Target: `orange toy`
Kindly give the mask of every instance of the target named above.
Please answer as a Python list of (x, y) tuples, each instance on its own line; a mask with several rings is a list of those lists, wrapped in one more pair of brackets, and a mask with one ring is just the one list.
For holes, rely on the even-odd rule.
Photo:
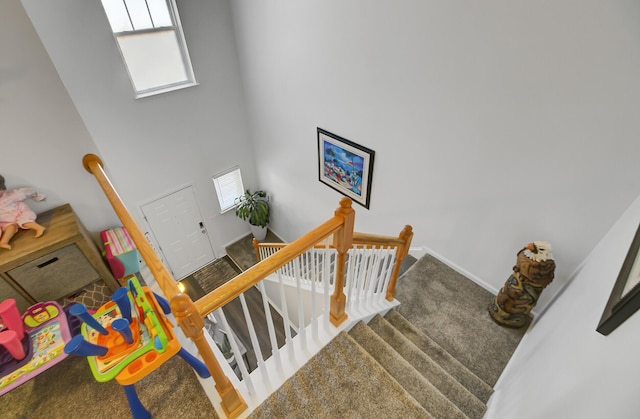
[(114, 293), (111, 301), (103, 305), (92, 316), (85, 313), (78, 314), (84, 321), (81, 330), (82, 334), (75, 337), (65, 346), (65, 353), (87, 356), (88, 362), (95, 379), (100, 382), (108, 381), (114, 378), (123, 386), (132, 412), (135, 419), (150, 418), (150, 414), (139, 401), (133, 385), (148, 375), (173, 356), (177, 354), (190, 364), (202, 378), (209, 378), (210, 374), (205, 365), (182, 348), (173, 330), (173, 326), (164, 314), (169, 314), (169, 303), (163, 298), (155, 294), (146, 286), (142, 287), (134, 275), (127, 283), (128, 287), (122, 287)]

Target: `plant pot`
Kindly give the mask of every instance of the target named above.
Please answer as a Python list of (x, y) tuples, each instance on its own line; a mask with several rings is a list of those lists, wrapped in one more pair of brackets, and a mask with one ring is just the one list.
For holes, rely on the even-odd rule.
[(267, 227), (263, 227), (252, 225), (250, 223), (250, 228), (251, 232), (256, 240), (261, 241), (262, 241), (266, 238), (267, 232)]

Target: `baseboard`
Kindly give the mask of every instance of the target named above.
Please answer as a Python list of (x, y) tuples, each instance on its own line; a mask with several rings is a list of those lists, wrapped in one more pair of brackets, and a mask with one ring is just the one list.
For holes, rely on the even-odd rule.
[(423, 247), (410, 247), (409, 252), (409, 254), (417, 259), (419, 259), (427, 254), (427, 250)]
[(268, 227), (269, 231), (277, 237), (279, 238), (281, 242), (286, 243), (288, 242), (284, 240), (280, 234), (279, 234), (274, 230), (270, 227)]
[(434, 257), (444, 263), (451, 268), (457, 272), (465, 276), (480, 286), (494, 295), (498, 295), (497, 294), (499, 290), (485, 281), (481, 278), (475, 275), (464, 269), (440, 255), (432, 250), (428, 248), (424, 248), (426, 253)]
[(248, 231), (243, 234), (237, 237), (229, 242), (222, 245), (223, 250), (225, 250), (221, 253), (226, 254), (226, 249), (226, 248), (235, 243), (239, 241), (248, 235), (252, 234), (250, 233), (252, 232)]
[(505, 378), (511, 371), (514, 367), (514, 360), (518, 358), (518, 353), (528, 346), (528, 340), (530, 336), (530, 330), (532, 329), (534, 322), (532, 321), (527, 328), (527, 330), (524, 334), (499, 377), (493, 387), (494, 388), (494, 392), (487, 403), (487, 411), (483, 419), (493, 419), (494, 415), (492, 407), (498, 405), (500, 398), (500, 389)]
[(497, 404), (499, 400), (500, 396), (500, 392), (501, 391), (498, 390), (494, 391), (490, 398), (486, 403), (487, 409), (483, 418), (484, 419), (493, 419), (494, 416), (492, 406)]

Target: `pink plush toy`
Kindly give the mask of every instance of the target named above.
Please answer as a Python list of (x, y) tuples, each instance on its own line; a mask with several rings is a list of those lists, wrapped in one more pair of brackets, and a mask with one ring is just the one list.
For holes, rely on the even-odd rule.
[(45, 231), (45, 227), (36, 222), (36, 215), (23, 201), (28, 198), (38, 201), (42, 201), (46, 199), (44, 195), (39, 193), (33, 188), (20, 188), (7, 191), (4, 177), (0, 175), (0, 248), (11, 250), (12, 247), (9, 243), (19, 228), (26, 229), (31, 229), (35, 231), (35, 238), (39, 237), (43, 235)]

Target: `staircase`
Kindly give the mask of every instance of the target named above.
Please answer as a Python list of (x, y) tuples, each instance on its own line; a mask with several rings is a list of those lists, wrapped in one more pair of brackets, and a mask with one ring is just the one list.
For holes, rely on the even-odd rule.
[[(252, 413), (251, 418), (351, 417), (418, 418), (424, 417), (443, 418), (482, 418), (486, 411), (486, 404), (493, 391), (492, 387), (525, 330), (504, 329), (494, 324), (486, 312), (486, 306), (493, 296), (488, 292), (433, 257), (425, 256), (398, 280), (398, 293), (401, 303), (407, 300), (407, 305), (388, 311), (384, 316), (376, 315), (368, 323), (358, 322), (348, 332), (343, 331)], [(415, 312), (413, 299), (420, 300), (420, 312), (427, 306), (427, 311), (437, 310), (449, 314), (436, 323), (424, 325), (423, 316), (432, 318), (435, 314)], [(454, 294), (465, 298), (445, 298), (448, 287)], [(469, 345), (464, 347), (464, 357), (457, 349), (461, 340)], [(415, 325), (400, 312), (415, 320), (420, 326)], [(481, 349), (473, 351), (473, 344)]]
[(416, 328), (394, 309), (383, 316), (377, 315), (367, 324), (359, 322), (348, 332), (342, 332), (327, 346), (251, 414), (251, 418), (297, 417), (332, 418), (339, 417), (432, 418), (482, 418), (486, 409), (485, 404), (492, 392), (492, 388), (444, 350), (434, 341)]
[[(151, 247), (111, 185), (98, 156), (88, 155), (83, 158), (83, 166), (95, 176), (125, 227), (130, 233), (161, 292), (169, 301), (177, 323), (190, 341), (181, 345), (194, 345), (211, 373), (216, 392), (208, 395), (223, 417), (354, 417), (408, 417), (481, 418), (492, 387), (485, 383), (494, 384), (522, 336), (521, 332), (504, 334), (489, 318), (486, 308), (493, 296), (469, 280), (460, 280), (434, 258), (425, 256), (402, 276), (412, 278), (398, 281), (400, 269), (410, 247), (413, 231), (408, 225), (395, 237), (353, 232), (355, 213), (348, 198), (343, 198), (331, 218), (291, 243), (255, 247), (260, 262), (196, 301), (180, 291), (173, 278)], [(241, 382), (230, 367), (219, 349), (204, 333), (202, 318), (217, 312), (223, 330), (232, 331), (224, 315), (225, 305), (239, 297), (259, 366), (250, 374), (240, 361)], [(279, 350), (268, 298), (262, 298), (272, 352), (268, 359), (263, 358), (244, 294), (254, 286), (266, 297), (266, 278), (277, 281), (286, 337), (284, 346)], [(297, 335), (292, 337), (289, 330), (296, 325), (288, 316), (288, 305), (298, 307)], [(233, 353), (241, 354), (235, 339), (230, 339)], [(371, 319), (366, 325), (357, 319)]]

